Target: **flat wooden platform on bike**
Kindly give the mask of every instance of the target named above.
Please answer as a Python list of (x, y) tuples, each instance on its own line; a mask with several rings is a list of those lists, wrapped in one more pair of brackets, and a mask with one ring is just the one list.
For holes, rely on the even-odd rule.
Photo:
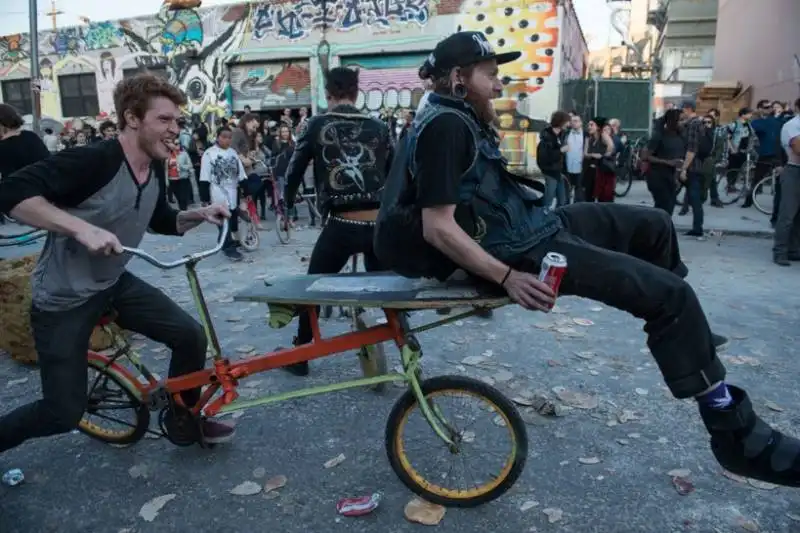
[(366, 308), (378, 308), (403, 310), (448, 308), (457, 306), (496, 307), (509, 303), (509, 297), (503, 292), (479, 286), (470, 281), (455, 281), (441, 282), (430, 279), (411, 279), (389, 272), (359, 273), (304, 275), (274, 280), (266, 280), (255, 284), (235, 295), (233, 300), (302, 307), (316, 305), (358, 306)]

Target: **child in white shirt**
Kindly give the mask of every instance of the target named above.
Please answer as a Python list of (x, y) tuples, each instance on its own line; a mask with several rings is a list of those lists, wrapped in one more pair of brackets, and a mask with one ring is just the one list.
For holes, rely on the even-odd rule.
[(238, 206), (240, 197), (240, 187), (247, 178), (244, 167), (237, 152), (231, 148), (232, 134), (230, 127), (220, 127), (217, 132), (216, 144), (206, 150), (201, 159), (200, 182), (210, 182), (210, 194), (212, 203), (226, 203), (231, 211), (230, 226), (230, 231), (227, 236), (223, 251), (228, 258), (235, 261), (241, 261), (243, 257), (238, 250), (239, 242), (232, 236), (238, 229)]

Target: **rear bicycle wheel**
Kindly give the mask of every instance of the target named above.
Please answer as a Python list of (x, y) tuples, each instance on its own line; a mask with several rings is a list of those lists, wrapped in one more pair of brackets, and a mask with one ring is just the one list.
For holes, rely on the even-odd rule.
[(744, 175), (740, 170), (734, 169), (730, 169), (717, 174), (716, 185), (720, 200), (723, 205), (730, 205), (735, 203), (745, 195), (746, 191), (746, 185)]
[[(424, 416), (414, 393), (410, 390), (403, 394), (393, 407), (386, 425), (385, 444), (391, 466), (402, 482), (413, 492), (426, 500), (439, 505), (457, 507), (474, 507), (498, 498), (510, 489), (522, 473), (527, 457), (528, 440), (524, 422), (514, 404), (496, 389), (483, 382), (463, 376), (440, 376), (421, 382), (422, 392), (432, 410), (436, 412), (440, 424), (454, 444), (445, 444), (432, 430)], [(482, 405), (471, 410), (472, 414), (483, 417), (485, 421), (480, 427), (468, 424), (467, 416), (450, 416), (451, 409), (443, 409), (448, 399), (481, 401)], [(490, 430), (494, 430), (509, 441), (505, 446), (492, 441), (486, 454), (474, 459), (474, 463), (469, 463), (466, 458), (467, 451), (472, 451), (478, 438), (488, 434)], [(444, 456), (456, 460), (457, 466), (442, 471), (422, 473), (422, 464), (433, 460), (437, 452), (443, 452)], [(411, 430), (412, 414), (419, 415), (422, 428), (419, 434), (432, 437), (432, 444), (419, 446), (416, 441), (409, 441), (406, 436)], [(466, 482), (449, 487), (445, 486), (458, 471), (464, 472), (470, 465), (481, 470), (468, 476), (474, 486), (467, 486)], [(476, 484), (476, 479), (484, 477), (485, 481)]]
[(291, 238), (291, 223), (284, 213), (276, 213), (276, 230), (280, 243), (284, 244), (288, 244)]
[(776, 185), (776, 176), (774, 172), (759, 181), (753, 189), (753, 204), (756, 209), (762, 213), (768, 215), (772, 215), (773, 209)]
[(78, 426), (79, 431), (97, 440), (114, 445), (131, 445), (139, 441), (149, 429), (150, 417), (149, 409), (141, 402), (133, 384), (111, 367), (107, 367), (104, 363), (89, 358), (88, 363), (88, 399), (87, 408)]

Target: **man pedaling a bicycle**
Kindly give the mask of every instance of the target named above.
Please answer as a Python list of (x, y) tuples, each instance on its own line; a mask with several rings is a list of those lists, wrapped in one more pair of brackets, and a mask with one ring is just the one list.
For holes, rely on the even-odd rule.
[(552, 211), (545, 207), (529, 182), (509, 173), (489, 124), (495, 119), (490, 100), (502, 94), (497, 65), (519, 59), (520, 52), (495, 53), (482, 32), (457, 32), (439, 43), (429, 58), (434, 92), (399, 145), (385, 188), (375, 232), (375, 251), (382, 265), (408, 277), (427, 276), (445, 280), (461, 269), (506, 291), (513, 301), (530, 310), (548, 310), (556, 298), (551, 288), (537, 277), (546, 254), (553, 252), (566, 256), (568, 264), (559, 292), (599, 301), (644, 320), (648, 345), (674, 397), (696, 399), (717, 461), (732, 473), (782, 485), (800, 487), (800, 441), (776, 431), (756, 415), (746, 391), (725, 382), (725, 369), (715, 353), (725, 339), (712, 333), (697, 296), (685, 279), (688, 269), (681, 260), (672, 219), (661, 209), (614, 204), (577, 203)]
[[(16, 172), (0, 183), (0, 210), (27, 224), (50, 231), (33, 274), (31, 322), (41, 375), (43, 398), (0, 417), (0, 452), (10, 449), (28, 439), (67, 432), (77, 427), (87, 406), (87, 349), (93, 328), (113, 308), (118, 326), (141, 334), (171, 349), (170, 378), (200, 370), (205, 366), (207, 340), (202, 326), (159, 289), (152, 287), (126, 270), (130, 255), (122, 254), (124, 246), (137, 247), (147, 230), (166, 235), (180, 235), (206, 221), (219, 225), (231, 215), (226, 205), (214, 205), (177, 213), (166, 204), (163, 161), (169, 156), (169, 145), (178, 135), (179, 106), (186, 104), (185, 95), (160, 77), (144, 73), (118, 83), (113, 95), (121, 132), (118, 138), (87, 146), (65, 150)], [(198, 426), (206, 443), (224, 443), (233, 437), (233, 426), (203, 418)], [(197, 421), (184, 409), (176, 409), (168, 424), (169, 433), (197, 432)], [(193, 389), (180, 395), (187, 408), (199, 402), (200, 389)]]

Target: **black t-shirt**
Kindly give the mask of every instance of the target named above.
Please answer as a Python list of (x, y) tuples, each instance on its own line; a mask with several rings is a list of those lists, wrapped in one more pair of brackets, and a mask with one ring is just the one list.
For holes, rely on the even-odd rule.
[[(677, 132), (663, 130), (655, 133), (648, 143), (647, 150), (657, 158), (667, 160), (680, 159), (684, 159), (686, 154), (686, 143), (683, 137)], [(652, 169), (658, 171), (673, 173), (676, 171), (673, 167), (659, 163), (652, 163)]]
[(27, 166), (40, 160), (48, 158), (50, 154), (43, 141), (34, 133), (30, 131), (24, 130), (17, 135), (12, 136), (0, 141), (0, 176), (7, 177), (19, 170)]
[(447, 113), (434, 118), (423, 130), (417, 142), (415, 157), (417, 172), (415, 179), (417, 194), (416, 205), (420, 208), (426, 208), (459, 204), (459, 194), (460, 178), (469, 168), (475, 158), (475, 145), (471, 130), (463, 119), (453, 113)]

